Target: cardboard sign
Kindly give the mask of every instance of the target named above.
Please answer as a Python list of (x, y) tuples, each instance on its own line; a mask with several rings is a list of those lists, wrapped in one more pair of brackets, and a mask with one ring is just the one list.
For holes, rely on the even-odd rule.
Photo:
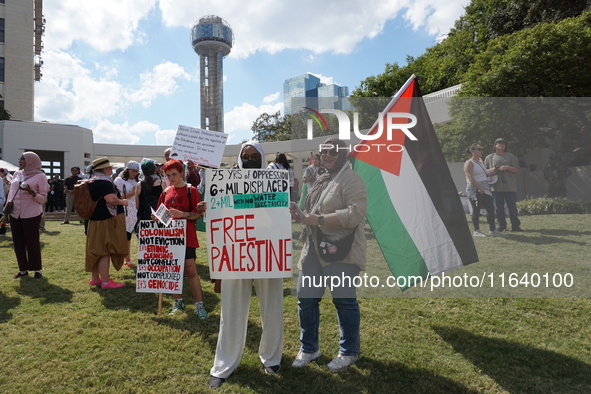
[(260, 169), (256, 170), (224, 169), (222, 170), (206, 170), (206, 192), (205, 199), (207, 203), (206, 226), (210, 275), (212, 279), (283, 278), (292, 277), (292, 245), (291, 220), (289, 210), (289, 171)]
[(199, 166), (211, 168), (219, 168), (221, 163), (228, 135), (224, 133), (185, 126), (179, 125), (177, 131), (170, 156), (172, 158), (184, 161), (190, 160)]
[(182, 294), (185, 257), (186, 239), (186, 220), (173, 220), (169, 227), (165, 227), (162, 223), (149, 220), (141, 220), (139, 224), (138, 253), (138, 260), (136, 278), (136, 292)]

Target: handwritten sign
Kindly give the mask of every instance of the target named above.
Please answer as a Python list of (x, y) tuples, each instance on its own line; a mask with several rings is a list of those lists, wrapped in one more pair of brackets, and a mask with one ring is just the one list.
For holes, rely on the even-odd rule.
[(281, 278), (292, 277), (292, 253), (291, 222), (289, 210), (289, 173), (284, 170), (254, 170), (225, 169), (221, 170), (206, 170), (206, 192), (207, 212), (206, 221), (210, 279)]
[(177, 130), (170, 157), (184, 161), (190, 160), (201, 166), (211, 168), (219, 168), (221, 163), (228, 135), (224, 133), (185, 126), (179, 125)]
[(186, 241), (186, 220), (173, 220), (169, 227), (165, 227), (162, 223), (149, 220), (143, 220), (139, 222), (138, 255), (138, 260), (136, 278), (136, 292), (182, 294)]

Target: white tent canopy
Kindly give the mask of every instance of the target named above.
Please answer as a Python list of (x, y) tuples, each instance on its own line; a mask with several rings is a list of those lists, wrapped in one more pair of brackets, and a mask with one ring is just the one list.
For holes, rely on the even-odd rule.
[(2, 160), (0, 160), (0, 168), (4, 168), (9, 169), (7, 170), (11, 172), (16, 171), (20, 168), (6, 161)]

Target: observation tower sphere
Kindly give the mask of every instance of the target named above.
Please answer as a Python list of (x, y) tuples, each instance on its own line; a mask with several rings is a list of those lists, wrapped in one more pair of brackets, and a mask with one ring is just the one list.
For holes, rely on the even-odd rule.
[(228, 23), (218, 16), (211, 15), (200, 18), (191, 28), (191, 39), (193, 48), (200, 58), (200, 82), (201, 128), (210, 130), (223, 132), (223, 58), (230, 53), (234, 39), (233, 33)]

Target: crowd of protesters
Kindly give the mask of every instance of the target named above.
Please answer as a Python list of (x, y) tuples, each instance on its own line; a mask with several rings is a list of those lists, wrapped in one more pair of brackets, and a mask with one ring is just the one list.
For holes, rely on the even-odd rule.
[[(115, 172), (108, 157), (97, 157), (83, 175), (79, 167), (72, 167), (70, 176), (63, 180), (59, 177), (48, 178), (42, 170), (40, 157), (33, 152), (24, 152), (19, 161), (19, 170), (12, 175), (0, 168), (0, 174), (8, 187), (7, 194), (2, 193), (2, 198), (7, 202), (3, 218), (9, 221), (19, 270), (13, 279), (27, 277), (31, 271), (37, 279), (43, 279), (39, 233), (44, 211), (65, 211), (63, 224), (69, 224), (75, 208), (75, 187), (82, 182), (88, 182), (89, 197), (97, 204), (85, 224), (86, 244), (85, 271), (90, 273), (89, 285), (107, 289), (116, 289), (126, 285), (117, 282), (110, 276), (110, 269), (134, 268), (130, 244), (133, 234), (138, 232), (138, 220), (159, 220), (152, 212), (163, 203), (172, 219), (187, 220), (187, 236), (184, 272), (193, 298), (195, 314), (202, 319), (208, 316), (203, 301), (201, 281), (196, 268), (196, 249), (199, 245), (196, 234), (196, 221), (204, 215), (207, 207), (201, 198), (204, 189), (203, 174), (194, 163), (170, 159), (170, 148), (164, 152), (164, 164), (146, 158), (140, 163), (130, 160), (124, 167)], [(259, 301), (263, 329), (259, 354), (265, 372), (271, 375), (280, 371), (283, 345), (283, 279), (266, 279), (223, 279), (221, 286), (221, 312), (219, 336), (209, 384), (212, 389), (221, 386), (239, 365), (245, 345), (250, 298), (254, 285)], [(311, 213), (297, 220), (311, 227), (322, 226), (330, 232), (332, 226), (343, 232), (364, 233), (357, 217), (363, 218), (363, 212), (347, 220), (334, 213), (334, 209), (347, 209), (348, 204), (358, 205), (361, 201), (349, 201), (348, 194), (339, 195), (340, 207), (324, 206), (318, 197), (326, 187), (334, 183), (343, 166), (348, 166), (343, 155), (339, 156), (338, 166), (333, 166), (337, 159), (332, 151), (322, 152), (322, 163), (327, 162), (328, 171), (323, 178), (318, 155), (307, 172), (306, 182), (309, 186), (310, 194), (301, 196)], [(341, 339), (340, 353), (328, 366), (334, 372), (346, 368), (357, 360), (359, 349), (359, 314), (354, 294), (348, 292), (347, 300), (358, 312), (346, 311), (336, 302), (339, 319), (346, 315), (352, 317), (347, 325), (347, 347)], [(302, 346), (293, 367), (302, 367), (319, 357), (318, 342), (308, 342), (304, 334), (311, 329), (306, 324), (318, 325), (305, 316), (300, 308)], [(265, 168), (264, 154), (261, 145), (256, 142), (244, 143), (235, 168)], [(295, 188), (293, 173), (284, 153), (278, 153), (275, 160), (268, 168), (289, 171), (291, 192)], [(170, 315), (182, 312), (186, 308), (181, 294), (173, 295), (174, 301)], [(314, 294), (314, 306), (318, 306), (321, 295)], [(323, 180), (322, 187), (314, 187), (316, 178)], [(301, 293), (300, 305), (310, 296)], [(351, 265), (353, 276), (360, 267)], [(297, 200), (297, 196), (291, 195), (290, 200)], [(354, 176), (350, 169), (346, 176)], [(358, 253), (361, 260), (366, 258)], [(346, 263), (343, 268), (350, 268)]]

